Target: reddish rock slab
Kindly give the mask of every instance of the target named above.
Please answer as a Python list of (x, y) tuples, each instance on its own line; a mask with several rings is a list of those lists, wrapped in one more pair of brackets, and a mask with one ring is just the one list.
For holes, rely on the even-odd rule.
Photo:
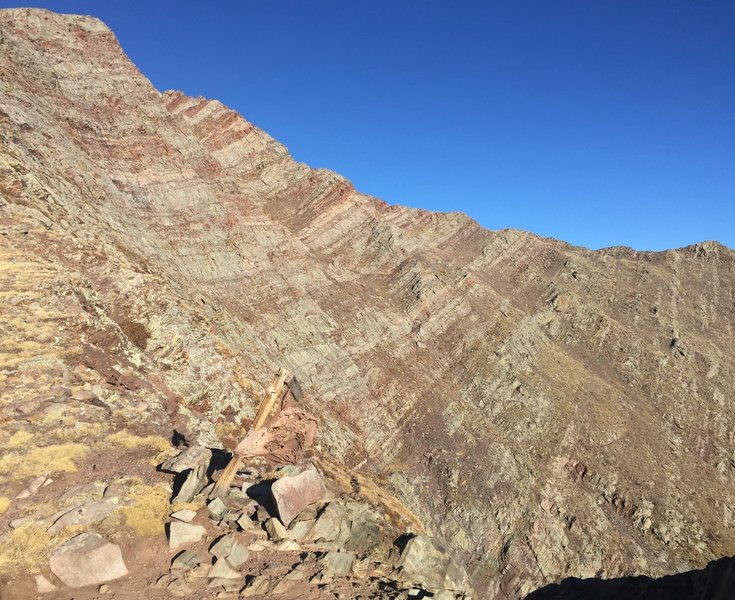
[(292, 520), (307, 506), (324, 498), (327, 492), (323, 479), (314, 466), (310, 467), (298, 475), (284, 477), (273, 483), (271, 490), (280, 518), (284, 526), (288, 527)]

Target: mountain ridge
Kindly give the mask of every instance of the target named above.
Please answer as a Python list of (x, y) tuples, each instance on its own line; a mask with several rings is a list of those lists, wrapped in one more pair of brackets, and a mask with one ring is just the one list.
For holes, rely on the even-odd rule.
[[(487, 231), (465, 215), (436, 213), (391, 205), (360, 193), (341, 176), (296, 162), (281, 144), (218, 102), (155, 90), (125, 55), (109, 29), (98, 20), (23, 9), (0, 12), (0, 128), (0, 184), (8, 264), (45, 264), (18, 272), (31, 281), (57, 271), (57, 289), (47, 298), (33, 296), (35, 303), (73, 307), (85, 326), (68, 323), (59, 343), (69, 351), (47, 368), (32, 355), (27, 362), (55, 384), (54, 370), (75, 371), (82, 364), (103, 377), (102, 383), (82, 369), (79, 384), (114, 403), (122, 372), (145, 382), (125, 391), (159, 417), (158, 434), (168, 426), (207, 446), (232, 448), (239, 426), (253, 417), (256, 398), (277, 364), (292, 369), (312, 392), (306, 406), (320, 418), (320, 445), (334, 460), (390, 492), (434, 534), (443, 537), (487, 598), (513, 598), (566, 576), (662, 575), (678, 569), (699, 567), (735, 548), (735, 517), (726, 511), (733, 498), (733, 417), (728, 410), (733, 391), (733, 251), (710, 241), (660, 253), (615, 248), (592, 251), (516, 230)], [(8, 351), (0, 363), (9, 373), (4, 382), (13, 394), (28, 384)], [(32, 347), (33, 332), (9, 320), (3, 325), (18, 348)], [(151, 338), (137, 351), (121, 323), (142, 323)], [(79, 281), (79, 294), (63, 282)]]

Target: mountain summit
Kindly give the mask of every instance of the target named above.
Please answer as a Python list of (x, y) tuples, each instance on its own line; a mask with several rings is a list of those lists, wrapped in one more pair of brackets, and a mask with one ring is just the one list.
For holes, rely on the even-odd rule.
[[(712, 241), (658, 253), (611, 248), (594, 252), (516, 230), (487, 231), (461, 213), (441, 214), (395, 206), (357, 192), (342, 176), (297, 163), (280, 143), (219, 102), (156, 90), (123, 53), (110, 29), (96, 19), (19, 8), (0, 12), (0, 408), (0, 596), (35, 595), (34, 574), (55, 587), (49, 567), (62, 554), (122, 548), (123, 569), (143, 583), (171, 565), (164, 528), (170, 506), (170, 477), (153, 467), (174, 453), (170, 442), (224, 456), (240, 441), (278, 367), (294, 372), (304, 390), (303, 407), (320, 421), (312, 460), (348, 504), (359, 501), (413, 536), (401, 553), (433, 539), (469, 578), (463, 593), (489, 599), (519, 598), (566, 577), (660, 576), (698, 568), (735, 552), (735, 252)], [(73, 517), (66, 529), (54, 526), (70, 505), (103, 518)], [(353, 525), (363, 509), (339, 508)], [(146, 594), (186, 592), (174, 583)], [(232, 577), (217, 558), (218, 579)], [(265, 525), (276, 539), (282, 523)], [(252, 519), (266, 522), (262, 506)], [(312, 588), (333, 584), (317, 577)]]

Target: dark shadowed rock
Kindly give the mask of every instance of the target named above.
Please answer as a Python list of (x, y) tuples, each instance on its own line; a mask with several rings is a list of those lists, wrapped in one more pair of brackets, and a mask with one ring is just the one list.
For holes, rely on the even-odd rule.
[(735, 556), (712, 561), (704, 569), (688, 571), (655, 579), (646, 576), (626, 577), (611, 579), (590, 578), (586, 579), (568, 578), (557, 584), (552, 584), (539, 589), (527, 596), (525, 600), (615, 600), (624, 599), (647, 600), (730, 600), (735, 598)]
[(186, 470), (179, 475), (183, 480), (172, 501), (174, 503), (185, 503), (191, 501), (197, 494), (203, 490), (207, 482), (205, 465), (199, 465), (194, 468)]

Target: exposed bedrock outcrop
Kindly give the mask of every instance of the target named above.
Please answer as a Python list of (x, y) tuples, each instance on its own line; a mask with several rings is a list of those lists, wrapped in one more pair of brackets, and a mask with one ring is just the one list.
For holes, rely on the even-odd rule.
[[(714, 559), (735, 553), (735, 352), (735, 253), (713, 241), (655, 254), (618, 248), (593, 251), (515, 230), (487, 231), (462, 214), (440, 214), (390, 205), (356, 191), (344, 177), (295, 162), (282, 145), (219, 102), (156, 90), (128, 59), (107, 27), (97, 20), (33, 10), (0, 10), (0, 231), (2, 419), (30, 429), (55, 406), (68, 415), (96, 415), (72, 435), (103, 435), (134, 420), (209, 447), (233, 446), (277, 364), (290, 369), (305, 384), (307, 409), (320, 419), (319, 445), (360, 489), (383, 489), (404, 506), (402, 516), (447, 546), (485, 598), (516, 598), (566, 577), (656, 576), (703, 567)], [(44, 474), (11, 459), (18, 438), (5, 437), (0, 476), (15, 496), (32, 477)], [(77, 461), (92, 460), (84, 443), (57, 439)], [(48, 473), (69, 466), (47, 463)]]

